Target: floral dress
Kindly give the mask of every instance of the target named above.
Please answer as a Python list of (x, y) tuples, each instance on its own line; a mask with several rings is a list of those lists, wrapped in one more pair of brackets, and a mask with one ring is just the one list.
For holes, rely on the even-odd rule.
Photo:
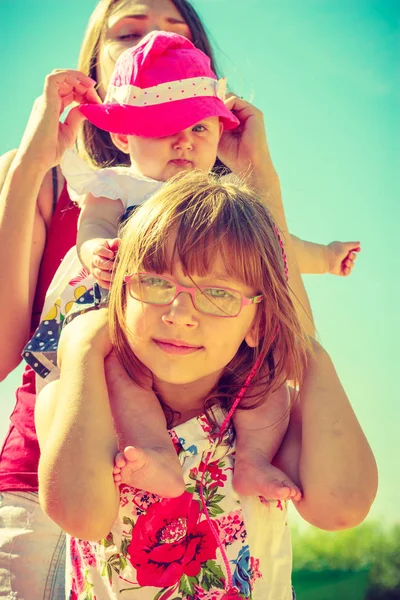
[(230, 442), (230, 430), (220, 440), (213, 436), (211, 426), (204, 414), (178, 426), (170, 433), (181, 462), (187, 490), (179, 498), (165, 499), (121, 483), (119, 514), (108, 537), (95, 543), (70, 538), (67, 560), (67, 584), (70, 590), (69, 600), (104, 600), (108, 599), (139, 600), (237, 600), (241, 599), (264, 600), (291, 600), (291, 546), (286, 503), (277, 500), (265, 505), (256, 497), (241, 497), (232, 489), (232, 473), (234, 465), (234, 446)]

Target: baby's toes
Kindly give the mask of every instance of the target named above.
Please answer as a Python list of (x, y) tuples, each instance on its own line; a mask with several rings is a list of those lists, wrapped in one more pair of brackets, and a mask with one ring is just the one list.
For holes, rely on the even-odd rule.
[(143, 456), (143, 450), (140, 449), (132, 446), (128, 446), (124, 449), (124, 453), (123, 455), (126, 462), (136, 462), (142, 460)]
[(122, 478), (121, 474), (117, 473), (113, 473), (113, 480), (115, 484), (118, 484), (122, 482)]
[(290, 485), (290, 493), (288, 498), (286, 499), (290, 499), (294, 501), (298, 501), (301, 500), (302, 496), (302, 494), (300, 490), (297, 486), (292, 485), (291, 487)]
[(291, 488), (281, 483), (280, 486), (277, 486), (275, 491), (272, 495), (270, 499), (289, 500), (292, 496), (292, 492)]
[(120, 452), (116, 454), (114, 465), (114, 469), (118, 469), (120, 470), (126, 466), (127, 462), (127, 461), (123, 453)]

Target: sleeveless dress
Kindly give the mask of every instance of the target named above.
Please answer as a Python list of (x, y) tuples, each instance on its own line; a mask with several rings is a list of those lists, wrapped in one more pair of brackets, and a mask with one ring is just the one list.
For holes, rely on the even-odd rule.
[(98, 542), (89, 542), (69, 537), (67, 555), (67, 581), (71, 589), (70, 600), (105, 600), (109, 599), (138, 600), (223, 600), (251, 599), (256, 600), (292, 600), (291, 575), (292, 557), (286, 502), (277, 500), (265, 505), (256, 497), (241, 497), (232, 489), (232, 473), (234, 465), (234, 446), (230, 442), (232, 432), (228, 430), (221, 438), (212, 435), (213, 427), (204, 414), (174, 428), (170, 433), (180, 460), (187, 489), (179, 498), (167, 499), (121, 484), (119, 514), (108, 536)]

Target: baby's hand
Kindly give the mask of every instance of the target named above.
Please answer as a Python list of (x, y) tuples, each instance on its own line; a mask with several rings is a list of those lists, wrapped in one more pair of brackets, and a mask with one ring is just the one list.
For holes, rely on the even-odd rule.
[(360, 242), (342, 242), (334, 241), (327, 245), (328, 263), (328, 273), (340, 276), (346, 276), (350, 275), (354, 267), (357, 255), (361, 250)]
[(111, 240), (106, 239), (101, 243), (94, 247), (93, 251), (90, 271), (100, 286), (106, 289), (110, 289), (113, 278), (113, 271), (115, 258), (120, 244), (120, 239), (116, 238)]

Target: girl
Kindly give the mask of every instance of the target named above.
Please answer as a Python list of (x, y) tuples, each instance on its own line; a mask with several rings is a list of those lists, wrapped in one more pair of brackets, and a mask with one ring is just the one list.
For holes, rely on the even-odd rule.
[[(263, 204), (244, 187), (214, 180), (203, 173), (183, 175), (168, 183), (130, 218), (124, 229), (111, 292), (108, 325), (106, 310), (92, 311), (75, 320), (64, 330), (60, 347), (61, 381), (48, 384), (39, 396), (36, 409), (36, 424), (41, 450), (39, 473), (41, 503), (50, 517), (73, 536), (69, 542), (70, 598), (128, 598), (152, 599), (250, 598), (262, 600), (291, 599), (291, 554), (285, 501), (275, 500), (263, 504), (257, 496), (242, 497), (232, 487), (235, 443), (230, 419), (245, 391), (254, 404), (289, 394), (284, 384), (290, 375), (301, 381), (303, 424), (302, 451), (295, 441), (281, 456), (281, 463), (303, 489), (304, 495), (296, 504), (299, 511), (311, 523), (333, 527), (348, 526), (365, 518), (376, 489), (376, 472), (371, 452), (326, 355), (316, 343), (311, 354), (287, 287), (284, 259), (273, 222)], [(185, 482), (185, 492), (176, 499), (165, 499), (113, 481), (113, 457), (127, 417), (143, 425), (142, 439), (146, 439), (148, 419), (143, 418), (151, 388), (156, 392), (164, 409)], [(111, 347), (136, 383), (128, 385)], [(185, 352), (171, 350), (169, 340), (185, 341)], [(142, 412), (133, 406), (141, 395)]]
[[(117, 224), (124, 210), (135, 197), (137, 205), (143, 201), (139, 194), (147, 194), (176, 173), (194, 170), (210, 171), (214, 164), (222, 130), (235, 128), (239, 122), (223, 103), (224, 91), (209, 66), (209, 59), (188, 40), (174, 33), (152, 32), (139, 44), (123, 53), (117, 62), (105, 104), (82, 104), (79, 109), (93, 121), (113, 132), (111, 137), (117, 146), (131, 155), (132, 169), (125, 174), (115, 170), (89, 174), (88, 182), (95, 193), (84, 199), (78, 235), (78, 250), (86, 266), (95, 274), (104, 263), (109, 280), (100, 277), (100, 284), (109, 283), (113, 255), (112, 244), (103, 237), (109, 233), (117, 234)], [(288, 404), (269, 404), (267, 409), (235, 414), (235, 425), (240, 443), (238, 449), (238, 470), (234, 485), (243, 493), (257, 493), (267, 498), (300, 498), (300, 489), (270, 463), (281, 442), (288, 423)], [(174, 497), (182, 494), (184, 487), (180, 466), (165, 427), (160, 427), (162, 414), (154, 397), (153, 408), (145, 413), (146, 443), (141, 442), (143, 425), (133, 418), (128, 442), (138, 447), (128, 446), (117, 459), (115, 475), (118, 480), (166, 497)], [(45, 368), (58, 346), (57, 331), (76, 298), (80, 309), (94, 294), (91, 276), (76, 272), (66, 291), (56, 302), (57, 312), (52, 307), (23, 353), (25, 358), (40, 375), (56, 378), (58, 371)], [(71, 250), (54, 278), (59, 284), (69, 278), (78, 261), (71, 257)], [(260, 455), (259, 467), (250, 468), (247, 456), (256, 445)], [(166, 343), (171, 352), (191, 352), (181, 340)], [(230, 312), (216, 306), (214, 316), (236, 316)], [(276, 423), (273, 434), (266, 438), (264, 430)], [(104, 190), (114, 198), (97, 197)], [(51, 285), (51, 298), (54, 294), (59, 285)], [(138, 399), (138, 410), (143, 412), (143, 403)], [(83, 179), (80, 172), (73, 179)], [(246, 434), (246, 429), (251, 429), (251, 436)]]

